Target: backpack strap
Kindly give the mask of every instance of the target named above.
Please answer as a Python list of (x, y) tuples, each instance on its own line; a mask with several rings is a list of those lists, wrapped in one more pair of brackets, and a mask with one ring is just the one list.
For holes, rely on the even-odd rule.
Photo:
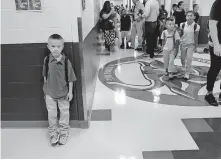
[(68, 76), (68, 59), (65, 55), (65, 79), (68, 87), (69, 87)]
[(174, 30), (173, 35), (173, 42), (174, 48), (175, 50), (176, 41), (175, 37), (176, 31), (177, 30)]
[(194, 34), (195, 34), (197, 27), (197, 23), (195, 23), (194, 26)]
[(47, 81), (48, 76), (49, 66), (49, 55), (47, 55), (45, 61), (45, 68), (46, 70), (45, 75)]

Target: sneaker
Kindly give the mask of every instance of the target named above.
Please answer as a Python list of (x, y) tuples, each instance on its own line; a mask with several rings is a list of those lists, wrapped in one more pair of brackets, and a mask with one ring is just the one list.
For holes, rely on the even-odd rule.
[(143, 50), (142, 47), (139, 47), (134, 50), (138, 51), (142, 51)]
[(50, 138), (50, 142), (52, 146), (58, 145), (57, 144), (59, 140), (59, 134), (57, 132), (56, 134), (51, 136)]
[(143, 57), (149, 57), (149, 54), (145, 53), (144, 52)]
[(65, 145), (67, 142), (69, 134), (67, 133), (65, 134), (61, 134), (60, 137), (58, 144), (59, 142), (59, 145)]
[(216, 99), (213, 95), (214, 94), (209, 94), (205, 96), (205, 99), (210, 105), (214, 106), (218, 106), (218, 103)]
[(124, 45), (121, 45), (120, 48), (123, 49), (124, 49)]
[(174, 78), (173, 74), (171, 73), (169, 73), (169, 80), (173, 80)]
[(184, 79), (186, 81), (190, 79), (190, 78), (189, 74), (185, 74)]

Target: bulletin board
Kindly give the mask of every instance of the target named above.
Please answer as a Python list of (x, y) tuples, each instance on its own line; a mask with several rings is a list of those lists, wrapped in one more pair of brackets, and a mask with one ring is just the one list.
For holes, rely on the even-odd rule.
[(42, 0), (15, 0), (16, 10), (19, 11), (42, 11)]

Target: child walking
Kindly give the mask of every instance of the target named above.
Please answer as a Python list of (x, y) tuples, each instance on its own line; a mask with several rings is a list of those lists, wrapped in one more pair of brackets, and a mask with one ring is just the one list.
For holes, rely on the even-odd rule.
[(128, 49), (130, 48), (128, 43), (130, 39), (130, 35), (129, 33), (131, 30), (132, 25), (131, 24), (131, 20), (130, 16), (126, 14), (126, 10), (124, 9), (122, 10), (121, 23), (121, 29), (122, 43), (120, 47), (122, 49), (124, 49), (125, 46), (124, 42), (124, 38), (126, 38), (126, 48)]
[(166, 21), (166, 27), (167, 29), (163, 31), (161, 36), (162, 42), (162, 46), (164, 61), (164, 68), (165, 66), (167, 76), (169, 76), (169, 79), (173, 79), (174, 77), (173, 73), (177, 71), (176, 70), (174, 64), (174, 59), (177, 54), (179, 50), (179, 43), (180, 37), (178, 33), (175, 29), (175, 23), (173, 18), (167, 18)]
[(181, 39), (181, 47), (180, 45), (181, 53), (181, 62), (184, 72), (185, 72), (184, 77), (185, 80), (189, 80), (190, 78), (191, 69), (193, 53), (197, 51), (196, 50), (198, 46), (198, 39), (200, 27), (197, 23), (194, 22), (195, 16), (195, 15), (194, 11), (188, 11), (186, 15), (187, 22), (181, 23), (180, 28), (182, 32)]
[[(73, 96), (72, 90), (73, 86), (73, 82), (77, 80), (71, 64), (67, 57), (62, 53), (64, 46), (64, 40), (59, 34), (54, 34), (49, 37), (47, 46), (50, 51), (49, 55), (45, 57), (44, 61), (43, 70), (44, 84), (43, 89), (45, 96), (46, 105), (48, 112), (48, 119), (49, 125), (48, 130), (50, 138), (51, 145), (54, 146), (57, 144), (62, 145), (66, 144), (69, 134), (69, 128), (70, 128), (69, 124), (70, 112), (69, 114), (70, 103), (68, 103), (72, 100)], [(57, 105), (60, 111), (60, 117), (59, 122), (60, 128), (57, 124)], [(60, 129), (60, 131), (57, 130)]]

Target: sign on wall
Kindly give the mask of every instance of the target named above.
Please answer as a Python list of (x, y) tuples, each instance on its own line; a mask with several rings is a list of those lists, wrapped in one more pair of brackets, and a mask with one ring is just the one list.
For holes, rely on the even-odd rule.
[(41, 0), (15, 0), (16, 8), (17, 11), (41, 11), (42, 9), (42, 4)]

